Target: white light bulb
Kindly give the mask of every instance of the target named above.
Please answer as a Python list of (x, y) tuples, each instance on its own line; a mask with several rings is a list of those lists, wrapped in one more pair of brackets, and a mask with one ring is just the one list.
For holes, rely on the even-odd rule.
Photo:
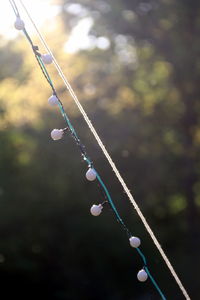
[(55, 96), (57, 95), (53, 95), (48, 99), (48, 103), (52, 106), (54, 106), (58, 105), (59, 101), (57, 97)]
[(94, 216), (99, 216), (101, 214), (103, 207), (100, 203), (99, 205), (93, 205), (90, 210), (91, 214)]
[(96, 172), (93, 168), (89, 168), (87, 172), (86, 173), (86, 178), (90, 181), (94, 181), (96, 178)]
[(53, 60), (52, 56), (50, 55), (52, 54), (43, 54), (42, 53), (41, 58), (44, 64), (51, 64)]
[(135, 248), (138, 248), (140, 246), (141, 242), (139, 238), (137, 237), (132, 236), (129, 240), (130, 241), (130, 245)]
[(54, 140), (58, 140), (62, 138), (64, 133), (62, 129), (53, 129), (51, 132), (51, 138)]
[(145, 270), (143, 269), (139, 271), (137, 275), (138, 280), (142, 282), (146, 281), (148, 277), (148, 276)]
[(18, 17), (15, 22), (14, 25), (14, 27), (18, 30), (23, 30), (25, 26), (24, 21), (20, 18)]

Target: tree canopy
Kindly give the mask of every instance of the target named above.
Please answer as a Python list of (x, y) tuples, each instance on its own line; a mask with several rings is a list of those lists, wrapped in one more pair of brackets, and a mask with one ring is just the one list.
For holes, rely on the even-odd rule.
[[(199, 155), (200, 149), (200, 112), (199, 108), (200, 87), (198, 83), (200, 72), (199, 49), (200, 3), (196, 1), (151, 0), (147, 1), (125, 0), (93, 1), (89, 0), (69, 1), (54, 1), (61, 6), (61, 12), (55, 19), (56, 27), (48, 30), (48, 22), (44, 28), (48, 41), (109, 151), (112, 155), (134, 195), (192, 298), (198, 300), (199, 288), (194, 269), (198, 270), (200, 263), (199, 255), (200, 243), (199, 225), (200, 197)], [(52, 128), (63, 128), (63, 120), (55, 108), (48, 107), (47, 100), (51, 93), (23, 36), (7, 42), (1, 36), (0, 57), (1, 64), (0, 75), (0, 231), (0, 274), (2, 285), (8, 296), (18, 295), (22, 298), (34, 299), (39, 296), (49, 299), (160, 299), (150, 283), (142, 285), (136, 279), (137, 270), (142, 267), (139, 257), (128, 245), (126, 237), (108, 209), (98, 218), (92, 218), (89, 213), (90, 206), (101, 201), (101, 196), (95, 186), (85, 181), (86, 168), (81, 159), (78, 150), (69, 137), (55, 144), (49, 137)], [(116, 204), (129, 226), (142, 240), (142, 247), (148, 258), (153, 274), (168, 299), (184, 299), (137, 216), (128, 201), (69, 95), (65, 91), (63, 85), (54, 68), (50, 67), (50, 72), (69, 115), (97, 168), (107, 183)], [(90, 32), (91, 46), (70, 55), (62, 50), (73, 27), (86, 17), (92, 20)], [(35, 43), (42, 47), (35, 36)]]

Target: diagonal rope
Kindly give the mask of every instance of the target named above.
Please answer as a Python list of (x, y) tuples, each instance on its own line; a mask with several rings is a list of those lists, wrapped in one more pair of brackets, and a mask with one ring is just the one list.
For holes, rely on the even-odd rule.
[[(40, 54), (38, 46), (34, 45), (31, 38), (25, 28), (23, 28), (23, 31), (32, 48), (33, 51), (40, 68), (45, 78), (53, 91), (53, 95), (57, 96), (58, 101), (58, 105), (61, 113), (64, 119), (68, 126), (68, 127), (62, 130), (65, 131), (69, 130), (73, 139), (74, 139), (81, 152), (81, 155), (88, 165), (88, 168), (94, 168), (93, 163), (87, 155), (85, 147), (81, 142), (65, 111), (62, 103), (58, 96), (52, 80), (44, 64)], [(108, 202), (115, 215), (116, 218), (126, 232), (129, 239), (133, 236), (128, 228), (122, 219), (116, 207), (106, 186), (97, 171), (95, 170), (99, 188), (103, 196), (104, 201), (102, 205)], [(142, 260), (144, 265), (143, 268), (146, 272), (155, 288), (156, 288), (162, 299), (163, 300), (167, 300), (159, 286), (150, 272), (148, 267), (146, 258), (143, 252), (138, 248), (136, 249)], [(16, 17), (20, 17), (20, 16), (12, 5)]]
[(78, 99), (75, 93), (63, 72), (47, 43), (38, 28), (31, 16), (28, 10), (24, 4), (22, 0), (19, 0), (27, 15), (34, 27), (42, 43), (45, 48), (51, 55), (53, 59), (53, 62), (56, 68), (66, 87), (77, 106), (82, 115), (86, 122), (89, 128), (93, 134), (103, 153), (107, 159), (109, 163), (117, 178), (121, 184), (124, 190), (135, 209), (147, 231), (151, 237), (160, 254), (165, 262), (176, 282), (183, 294), (186, 299), (191, 300), (187, 292), (178, 276), (168, 258), (161, 246), (143, 214), (133, 197), (125, 182), (108, 152), (91, 122), (87, 114)]

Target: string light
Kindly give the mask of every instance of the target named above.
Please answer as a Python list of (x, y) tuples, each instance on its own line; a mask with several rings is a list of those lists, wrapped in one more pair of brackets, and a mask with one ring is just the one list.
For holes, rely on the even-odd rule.
[(147, 280), (148, 276), (145, 270), (143, 269), (139, 271), (137, 275), (138, 280), (141, 282), (145, 282)]
[(93, 168), (89, 168), (87, 172), (86, 171), (86, 176), (87, 180), (92, 181), (94, 181), (95, 180), (97, 175), (96, 172)]
[[(26, 30), (24, 22), (20, 19), (18, 10), (15, 4), (13, 6), (15, 7), (14, 11), (17, 16), (17, 18), (21, 20), (21, 24), (24, 24), (22, 29), (24, 33), (31, 45), (39, 65), (47, 81), (52, 88), (53, 94), (48, 100), (49, 104), (53, 106), (58, 105), (60, 109), (62, 115), (64, 119), (67, 123), (68, 127), (64, 129), (53, 129), (51, 132), (51, 138), (56, 141), (62, 139), (64, 133), (69, 130), (73, 138), (76, 142), (80, 149), (84, 159), (87, 163), (89, 168), (86, 173), (86, 177), (89, 181), (93, 181), (97, 178), (99, 184), (105, 199), (109, 204), (119, 222), (125, 230), (130, 238), (132, 236), (129, 230), (120, 216), (105, 185), (97, 171), (93, 168), (93, 164), (87, 155), (85, 150), (85, 146), (81, 142), (77, 135), (75, 130), (72, 125), (64, 109), (63, 105), (61, 101), (58, 97), (55, 88), (47, 70), (44, 64), (48, 64), (52, 63), (52, 57), (50, 54), (46, 54), (40, 55), (38, 46), (35, 46), (32, 41)], [(103, 207), (102, 203), (97, 205), (95, 203), (90, 209), (91, 214), (94, 216), (99, 216), (102, 211)], [(144, 270), (140, 270), (137, 275), (138, 281), (145, 281), (148, 276)], [(162, 299), (166, 300), (164, 295), (151, 275), (152, 281), (154, 285), (158, 291)], [(145, 265), (146, 270), (150, 273), (147, 266), (145, 257), (143, 253), (137, 248), (138, 252), (142, 258)], [(139, 243), (139, 238), (136, 243), (136, 239), (134, 244)], [(10, 0), (9, 0), (11, 2), (15, 2)]]
[(94, 216), (99, 216), (101, 213), (103, 208), (102, 204), (96, 205), (95, 204), (93, 205), (92, 206), (90, 210), (91, 214)]
[[(55, 60), (50, 53), (44, 54), (40, 54), (37, 46), (34, 46), (32, 41), (25, 28), (25, 24), (20, 18), (19, 12), (16, 5), (14, 0), (9, 0), (17, 18), (14, 25), (17, 30), (23, 30), (24, 33), (27, 39), (30, 43), (39, 65), (45, 77), (53, 91), (53, 95), (48, 99), (49, 104), (53, 106), (58, 105), (62, 115), (68, 126), (67, 128), (61, 129), (53, 129), (51, 133), (52, 140), (58, 140), (62, 138), (64, 134), (68, 131), (70, 132), (72, 137), (75, 141), (81, 152), (81, 154), (84, 160), (88, 165), (89, 169), (86, 173), (86, 178), (90, 181), (97, 179), (98, 185), (100, 186), (101, 190), (106, 202), (108, 202), (116, 217), (118, 221), (126, 232), (128, 236), (130, 244), (134, 249), (135, 247), (142, 260), (144, 265), (143, 269), (138, 272), (137, 277), (139, 281), (144, 282), (149, 277), (155, 287), (163, 300), (166, 300), (166, 298), (151, 274), (148, 268), (146, 259), (143, 253), (139, 247), (141, 243), (140, 239), (133, 236), (129, 230), (120, 216), (105, 185), (97, 171), (93, 168), (93, 164), (87, 155), (85, 147), (81, 142), (64, 109), (62, 103), (58, 97), (52, 81), (46, 68), (44, 64), (51, 64)], [(90, 211), (93, 216), (97, 216), (101, 214), (103, 208), (103, 204), (95, 204), (91, 207)], [(190, 299), (187, 293), (180, 283), (179, 285), (187, 299)], [(164, 255), (157, 245), (157, 247), (162, 255), (163, 257)], [(153, 239), (157, 241), (152, 232)], [(71, 95), (74, 95), (73, 91), (71, 91)], [(178, 284), (180, 280), (176, 278)], [(149, 226), (145, 225), (146, 229)], [(139, 214), (141, 218), (143, 217)]]
[(63, 129), (53, 129), (51, 132), (51, 136), (53, 140), (58, 140), (62, 139), (64, 133)]
[(137, 237), (132, 236), (132, 237), (129, 238), (129, 240), (131, 247), (136, 248), (138, 248), (140, 245), (141, 244), (141, 240)]
[(57, 95), (53, 95), (48, 99), (48, 103), (52, 106), (55, 106), (59, 104), (59, 101), (57, 97), (55, 96)]
[(48, 64), (47, 65), (52, 63), (53, 61), (53, 59), (51, 55), (47, 53), (48, 54), (43, 54), (42, 53), (41, 58), (44, 64)]
[(14, 27), (18, 30), (23, 30), (25, 26), (24, 22), (21, 18), (17, 17), (16, 22), (15, 20)]
[[(132, 204), (144, 226), (147, 231), (165, 263), (168, 268), (181, 291), (184, 297), (189, 300), (190, 298), (187, 292), (169, 259), (162, 248), (162, 247), (148, 223), (145, 217), (130, 191), (127, 186), (124, 180), (116, 166), (111, 156), (108, 152), (100, 137), (97, 132), (80, 102), (68, 80), (64, 74), (61, 68), (51, 50), (41, 33), (22, 0), (19, 0), (27, 15), (30, 21), (34, 27), (42, 44), (47, 51), (52, 55), (54, 65), (58, 73), (72, 98), (83, 117), (89, 128), (91, 132), (95, 138), (105, 157), (110, 165), (114, 173), (122, 187), (125, 193)], [(119, 222), (127, 233), (129, 236), (130, 232), (123, 222), (111, 201), (112, 200), (105, 186), (101, 180), (101, 178), (97, 176), (98, 180), (105, 192), (107, 197), (109, 198), (109, 202)], [(146, 267), (145, 268), (146, 272), (154, 285), (160, 294), (162, 296), (162, 293), (158, 286)], [(139, 254), (143, 261), (145, 260), (145, 257), (141, 251), (137, 248)], [(82, 152), (83, 149), (81, 145), (77, 144)], [(87, 161), (87, 158), (83, 156), (83, 160)], [(63, 116), (67, 122), (67, 116)], [(9, 0), (11, 2), (11, 6), (14, 0)], [(13, 8), (17, 16), (17, 13), (14, 7)], [(75, 130), (72, 134), (76, 135)], [(28, 35), (26, 39), (29, 39)], [(68, 118), (68, 123), (70, 123), (69, 120)], [(73, 126), (71, 129), (73, 130)]]

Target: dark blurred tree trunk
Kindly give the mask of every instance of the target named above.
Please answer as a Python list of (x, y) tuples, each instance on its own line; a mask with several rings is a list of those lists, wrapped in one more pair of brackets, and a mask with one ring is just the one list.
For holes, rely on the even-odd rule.
[[(183, 189), (187, 202), (188, 210), (187, 208), (188, 230), (190, 243), (190, 249), (195, 249), (196, 244), (199, 239), (199, 233), (198, 226), (199, 222), (198, 217), (198, 208), (196, 204), (196, 197), (194, 189), (198, 181), (197, 165), (198, 157), (198, 150), (195, 144), (195, 131), (198, 126), (198, 113), (197, 104), (199, 100), (200, 90), (197, 78), (199, 77), (197, 66), (198, 54), (197, 46), (198, 34), (197, 26), (199, 17), (199, 8), (200, 6), (199, 1), (193, 1), (192, 6), (190, 1), (186, 0), (185, 4), (188, 18), (186, 19), (184, 32), (182, 40), (182, 44), (185, 49), (182, 64), (183, 62), (183, 68), (179, 67), (178, 75), (177, 73), (175, 78), (180, 79), (177, 83), (184, 106), (184, 113), (181, 121), (184, 153), (184, 157), (183, 162), (186, 166), (183, 166)], [(181, 68), (183, 72), (179, 72)]]
[(196, 168), (196, 164), (197, 160), (195, 148), (194, 143), (194, 129), (197, 125), (197, 117), (195, 109), (195, 105), (193, 105), (193, 98), (196, 95), (191, 95), (187, 97), (184, 93), (185, 105), (185, 112), (182, 121), (184, 139), (183, 142), (184, 152), (183, 165), (183, 177), (182, 186), (187, 202), (188, 210), (187, 208), (188, 230), (190, 241), (190, 248), (191, 246), (195, 247), (196, 241), (198, 234), (198, 208), (195, 201), (195, 194), (194, 189), (195, 185), (198, 181), (198, 176)]

